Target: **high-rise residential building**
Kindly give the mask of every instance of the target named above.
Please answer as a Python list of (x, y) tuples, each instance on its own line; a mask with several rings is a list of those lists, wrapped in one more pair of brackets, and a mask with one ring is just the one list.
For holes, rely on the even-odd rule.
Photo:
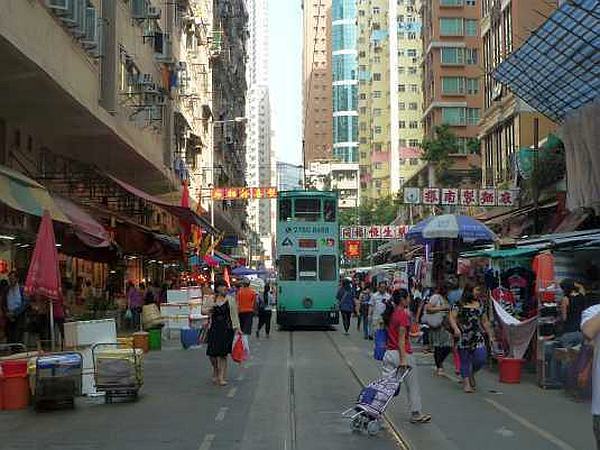
[[(422, 114), (423, 108), (422, 77), (422, 23), (419, 13), (422, 1), (406, 0), (397, 2), (397, 8), (395, 14), (397, 21), (393, 28), (398, 30), (397, 41), (397, 60), (396, 64), (397, 74), (397, 101), (392, 104), (397, 105), (398, 151), (392, 147), (391, 162), (391, 189), (393, 193), (397, 192), (403, 185), (406, 180), (422, 166), (420, 144), (423, 138)], [(394, 70), (393, 64), (390, 71)]]
[(333, 158), (342, 162), (353, 163), (358, 163), (358, 83), (357, 44), (357, 0), (332, 0), (332, 44), (333, 106)]
[(479, 184), (480, 172), (477, 168), (481, 165), (477, 149), (478, 125), (481, 113), (482, 101), (481, 46), (479, 30), (480, 0), (423, 0), (421, 11), (423, 26), (423, 124), (425, 137), (434, 139), (436, 127), (446, 124), (457, 138), (457, 150), (450, 155), (451, 161), (443, 180), (437, 180), (437, 172), (432, 162), (418, 172), (422, 185), (433, 185), (454, 182), (464, 186), (473, 186)]
[[(246, 110), (247, 125), (246, 146), (246, 185), (251, 186), (269, 186), (273, 184), (272, 176), (271, 145), (271, 113), (268, 82), (268, 9), (267, 0), (247, 0), (249, 17), (248, 58), (246, 69), (246, 77), (248, 85), (248, 90)], [(271, 220), (271, 202), (263, 200), (253, 200), (248, 203), (248, 222), (251, 229), (262, 238), (268, 238), (272, 233)]]
[(419, 16), (420, 1), (358, 0), (358, 58), (359, 98), (358, 103), (359, 125), (359, 160), (361, 171), (361, 189), (364, 197), (372, 199), (399, 192), (403, 182), (417, 169), (409, 164), (402, 164), (401, 153), (414, 153), (411, 149), (417, 149), (423, 139), (422, 119), (421, 20)]
[(446, 123), (457, 136), (459, 145), (458, 153), (465, 155), (469, 153), (468, 148), (469, 141), (477, 138), (479, 129), (478, 125), (481, 113), (482, 103), (481, 41), (479, 30), (480, 0), (423, 0), (422, 14), (423, 24), (424, 71), (423, 78), (424, 104), (424, 135), (432, 138), (436, 126)]
[[(219, 187), (243, 186), (245, 182), (246, 168), (246, 104), (247, 86), (246, 77), (248, 12), (245, 0), (233, 0), (226, 3), (218, 0), (213, 0), (213, 35), (212, 44), (213, 50), (211, 58), (214, 126), (213, 141), (213, 186)], [(248, 232), (246, 205), (242, 201), (211, 202), (215, 207), (215, 223), (227, 233), (242, 236)]]
[(556, 125), (544, 116), (534, 111), (530, 106), (510, 92), (507, 88), (496, 82), (491, 75), (495, 68), (524, 42), (535, 28), (541, 25), (556, 7), (556, 3), (545, 0), (516, 1), (482, 0), (481, 10), (482, 16), (480, 27), (483, 41), (483, 66), (485, 76), (483, 82), (483, 112), (480, 124), (480, 135), (482, 159), (483, 185), (494, 186), (508, 182), (514, 178), (514, 156), (518, 149), (535, 145), (534, 123), (538, 124), (538, 138), (542, 138), (555, 129)]
[(304, 163), (307, 167), (311, 160), (323, 158), (331, 158), (333, 141), (332, 133), (333, 129), (332, 124), (332, 70), (331, 63), (332, 59), (331, 44), (331, 0), (303, 0), (302, 8), (303, 12), (303, 141)]

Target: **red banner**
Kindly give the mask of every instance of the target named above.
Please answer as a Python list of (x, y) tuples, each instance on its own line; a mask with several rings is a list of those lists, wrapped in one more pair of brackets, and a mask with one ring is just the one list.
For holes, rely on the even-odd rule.
[(276, 187), (229, 187), (225, 188), (213, 188), (211, 195), (213, 200), (237, 200), (260, 199), (276, 199), (278, 196), (278, 191)]
[(351, 259), (359, 259), (361, 254), (361, 240), (346, 240), (344, 243), (344, 253), (346, 258)]

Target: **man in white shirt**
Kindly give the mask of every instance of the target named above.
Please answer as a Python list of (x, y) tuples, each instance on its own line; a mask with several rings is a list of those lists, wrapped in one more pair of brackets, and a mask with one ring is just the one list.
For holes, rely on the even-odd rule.
[(371, 323), (370, 332), (373, 336), (374, 331), (378, 329), (382, 326), (382, 316), (385, 311), (387, 302), (389, 301), (391, 297), (387, 290), (387, 282), (379, 282), (377, 290), (371, 297)]
[(593, 426), (596, 441), (597, 449), (600, 450), (600, 350), (600, 305), (594, 305), (582, 312), (581, 329), (586, 339), (593, 341), (595, 350), (592, 373), (592, 404)]

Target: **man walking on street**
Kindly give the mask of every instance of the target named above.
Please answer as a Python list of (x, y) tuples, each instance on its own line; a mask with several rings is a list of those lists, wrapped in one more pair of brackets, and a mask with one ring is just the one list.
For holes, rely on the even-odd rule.
[(377, 286), (377, 291), (371, 296), (370, 325), (370, 338), (372, 338), (375, 331), (383, 325), (381, 321), (383, 313), (386, 309), (386, 306), (390, 299), (390, 295), (387, 291), (387, 286), (386, 282), (382, 281)]
[(247, 278), (242, 281), (242, 286), (238, 291), (236, 295), (241, 332), (246, 335), (251, 335), (252, 331), (252, 325), (253, 317), (256, 307), (256, 300), (257, 294), (250, 286), (250, 282)]

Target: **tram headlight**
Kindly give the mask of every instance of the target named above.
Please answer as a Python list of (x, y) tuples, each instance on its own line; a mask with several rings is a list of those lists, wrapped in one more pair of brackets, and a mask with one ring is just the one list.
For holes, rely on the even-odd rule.
[(303, 299), (303, 306), (307, 309), (312, 308), (313, 304), (313, 300), (307, 297)]

